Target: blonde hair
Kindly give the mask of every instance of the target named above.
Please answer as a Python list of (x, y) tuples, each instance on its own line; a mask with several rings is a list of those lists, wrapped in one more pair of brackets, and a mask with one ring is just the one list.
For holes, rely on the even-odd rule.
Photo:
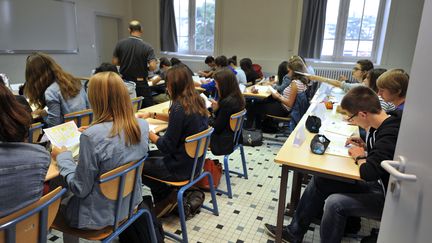
[(395, 94), (399, 96), (404, 98), (406, 96), (409, 80), (409, 75), (402, 69), (391, 69), (381, 74), (377, 80), (376, 84), (379, 89), (386, 89), (390, 91), (390, 93)]
[(46, 90), (52, 83), (56, 82), (59, 86), (62, 95), (64, 99), (72, 98), (79, 94), (82, 86), (80, 80), (76, 78), (72, 75), (66, 72), (49, 56), (40, 52), (35, 52), (27, 57), (25, 75), (26, 81), (24, 91), (25, 95), (28, 97), (31, 104), (35, 104), (37, 108), (42, 108), (46, 105), (44, 94)]
[(126, 143), (127, 146), (140, 143), (141, 131), (134, 114), (131, 100), (124, 82), (119, 75), (113, 72), (100, 72), (91, 77), (88, 88), (88, 98), (94, 114), (92, 125), (110, 121), (114, 122), (109, 136), (113, 137), (119, 135), (123, 132)]

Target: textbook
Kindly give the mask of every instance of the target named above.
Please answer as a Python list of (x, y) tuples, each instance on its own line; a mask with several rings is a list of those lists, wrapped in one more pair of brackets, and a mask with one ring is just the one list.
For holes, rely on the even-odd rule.
[(72, 151), (73, 157), (76, 157), (79, 153), (80, 133), (74, 121), (70, 121), (59, 125), (45, 129), (43, 129), (51, 144), (55, 146), (60, 148), (63, 146), (67, 147), (68, 150)]

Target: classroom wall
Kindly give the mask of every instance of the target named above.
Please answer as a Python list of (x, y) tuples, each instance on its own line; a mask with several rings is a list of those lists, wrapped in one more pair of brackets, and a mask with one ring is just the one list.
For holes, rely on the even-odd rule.
[[(215, 55), (223, 54), (229, 56), (236, 54), (239, 60), (243, 57), (250, 57), (257, 63), (261, 64), (265, 72), (276, 72), (278, 63), (297, 53), (300, 28), (302, 0), (232, 0), (228, 1), (217, 0), (217, 14), (216, 18), (217, 24), (215, 37), (217, 41)], [(387, 31), (384, 41), (380, 66), (388, 68), (393, 67), (398, 67), (410, 70), (416, 42), (418, 29), (424, 0), (392, 0), (389, 14)], [(160, 20), (151, 20), (158, 18), (158, 0), (133, 0), (133, 4), (137, 3), (141, 6), (149, 6), (145, 8), (134, 8), (134, 17), (145, 19), (156, 24)], [(148, 25), (143, 37), (155, 47), (159, 46), (158, 25)], [(205, 57), (195, 58), (186, 56), (180, 58), (194, 70), (206, 68), (203, 62)], [(315, 66), (334, 66), (330, 63), (319, 62), (311, 64)], [(347, 63), (342, 66), (352, 67), (352, 63)]]
[[(131, 0), (81, 0), (75, 0), (76, 6), (78, 44), (79, 54), (52, 54), (53, 58), (67, 71), (78, 76), (89, 76), (91, 72), (98, 64), (97, 53), (95, 43), (95, 17), (96, 13), (111, 16), (120, 17), (125, 25), (131, 18)], [(20, 83), (24, 82), (25, 72), (25, 62), (27, 54), (0, 55), (0, 72), (6, 73), (13, 83)], [(122, 31), (124, 36), (127, 36), (127, 25)], [(52, 29), (52, 37), (55, 38), (56, 32)], [(28, 23), (36, 25), (38, 23)]]

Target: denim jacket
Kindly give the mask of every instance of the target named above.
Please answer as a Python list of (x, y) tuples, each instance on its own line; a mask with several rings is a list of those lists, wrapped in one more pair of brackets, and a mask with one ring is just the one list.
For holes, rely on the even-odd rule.
[(45, 121), (48, 127), (56, 126), (64, 122), (63, 116), (69, 113), (87, 109), (89, 108), (89, 104), (88, 100), (87, 95), (84, 89), (84, 85), (82, 86), (79, 94), (74, 97), (67, 99), (67, 100), (62, 96), (59, 85), (54, 81), (46, 90), (44, 94), (45, 98), (46, 105), (48, 109), (48, 114)]
[[(74, 194), (67, 203), (65, 213), (65, 217), (71, 227), (86, 229), (99, 229), (114, 223), (114, 202), (106, 198), (101, 192), (97, 182), (100, 175), (129, 162), (140, 159), (147, 155), (148, 149), (148, 139), (149, 127), (147, 122), (141, 119), (137, 119), (141, 132), (141, 138), (140, 143), (126, 147), (124, 135), (109, 137), (113, 123), (109, 122), (102, 123), (91, 126), (80, 135), (80, 151), (78, 165), (74, 162), (71, 151), (60, 153), (57, 157), (57, 161), (61, 176), (65, 179), (67, 185), (70, 192)], [(136, 207), (142, 200), (141, 176), (137, 182), (138, 190), (135, 195), (134, 204)], [(122, 219), (126, 217), (128, 213), (127, 209), (129, 204), (130, 195), (122, 203), (120, 217)]]
[(50, 155), (45, 148), (39, 145), (16, 142), (0, 142), (0, 218), (16, 211), (36, 201), (41, 197), (43, 188), (43, 183), (51, 160)]

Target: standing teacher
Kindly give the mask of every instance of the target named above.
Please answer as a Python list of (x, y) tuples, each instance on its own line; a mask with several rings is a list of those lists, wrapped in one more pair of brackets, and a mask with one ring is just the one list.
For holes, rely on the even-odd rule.
[(136, 90), (137, 96), (143, 96), (144, 98), (142, 108), (153, 105), (150, 87), (149, 88), (147, 79), (148, 75), (148, 71), (154, 71), (158, 65), (154, 53), (154, 51), (150, 44), (146, 43), (141, 39), (142, 31), (139, 21), (134, 20), (129, 23), (129, 28), (130, 35), (129, 37), (119, 41), (116, 46), (113, 55), (113, 64), (120, 66), (120, 73), (125, 81), (132, 81), (136, 83)]

